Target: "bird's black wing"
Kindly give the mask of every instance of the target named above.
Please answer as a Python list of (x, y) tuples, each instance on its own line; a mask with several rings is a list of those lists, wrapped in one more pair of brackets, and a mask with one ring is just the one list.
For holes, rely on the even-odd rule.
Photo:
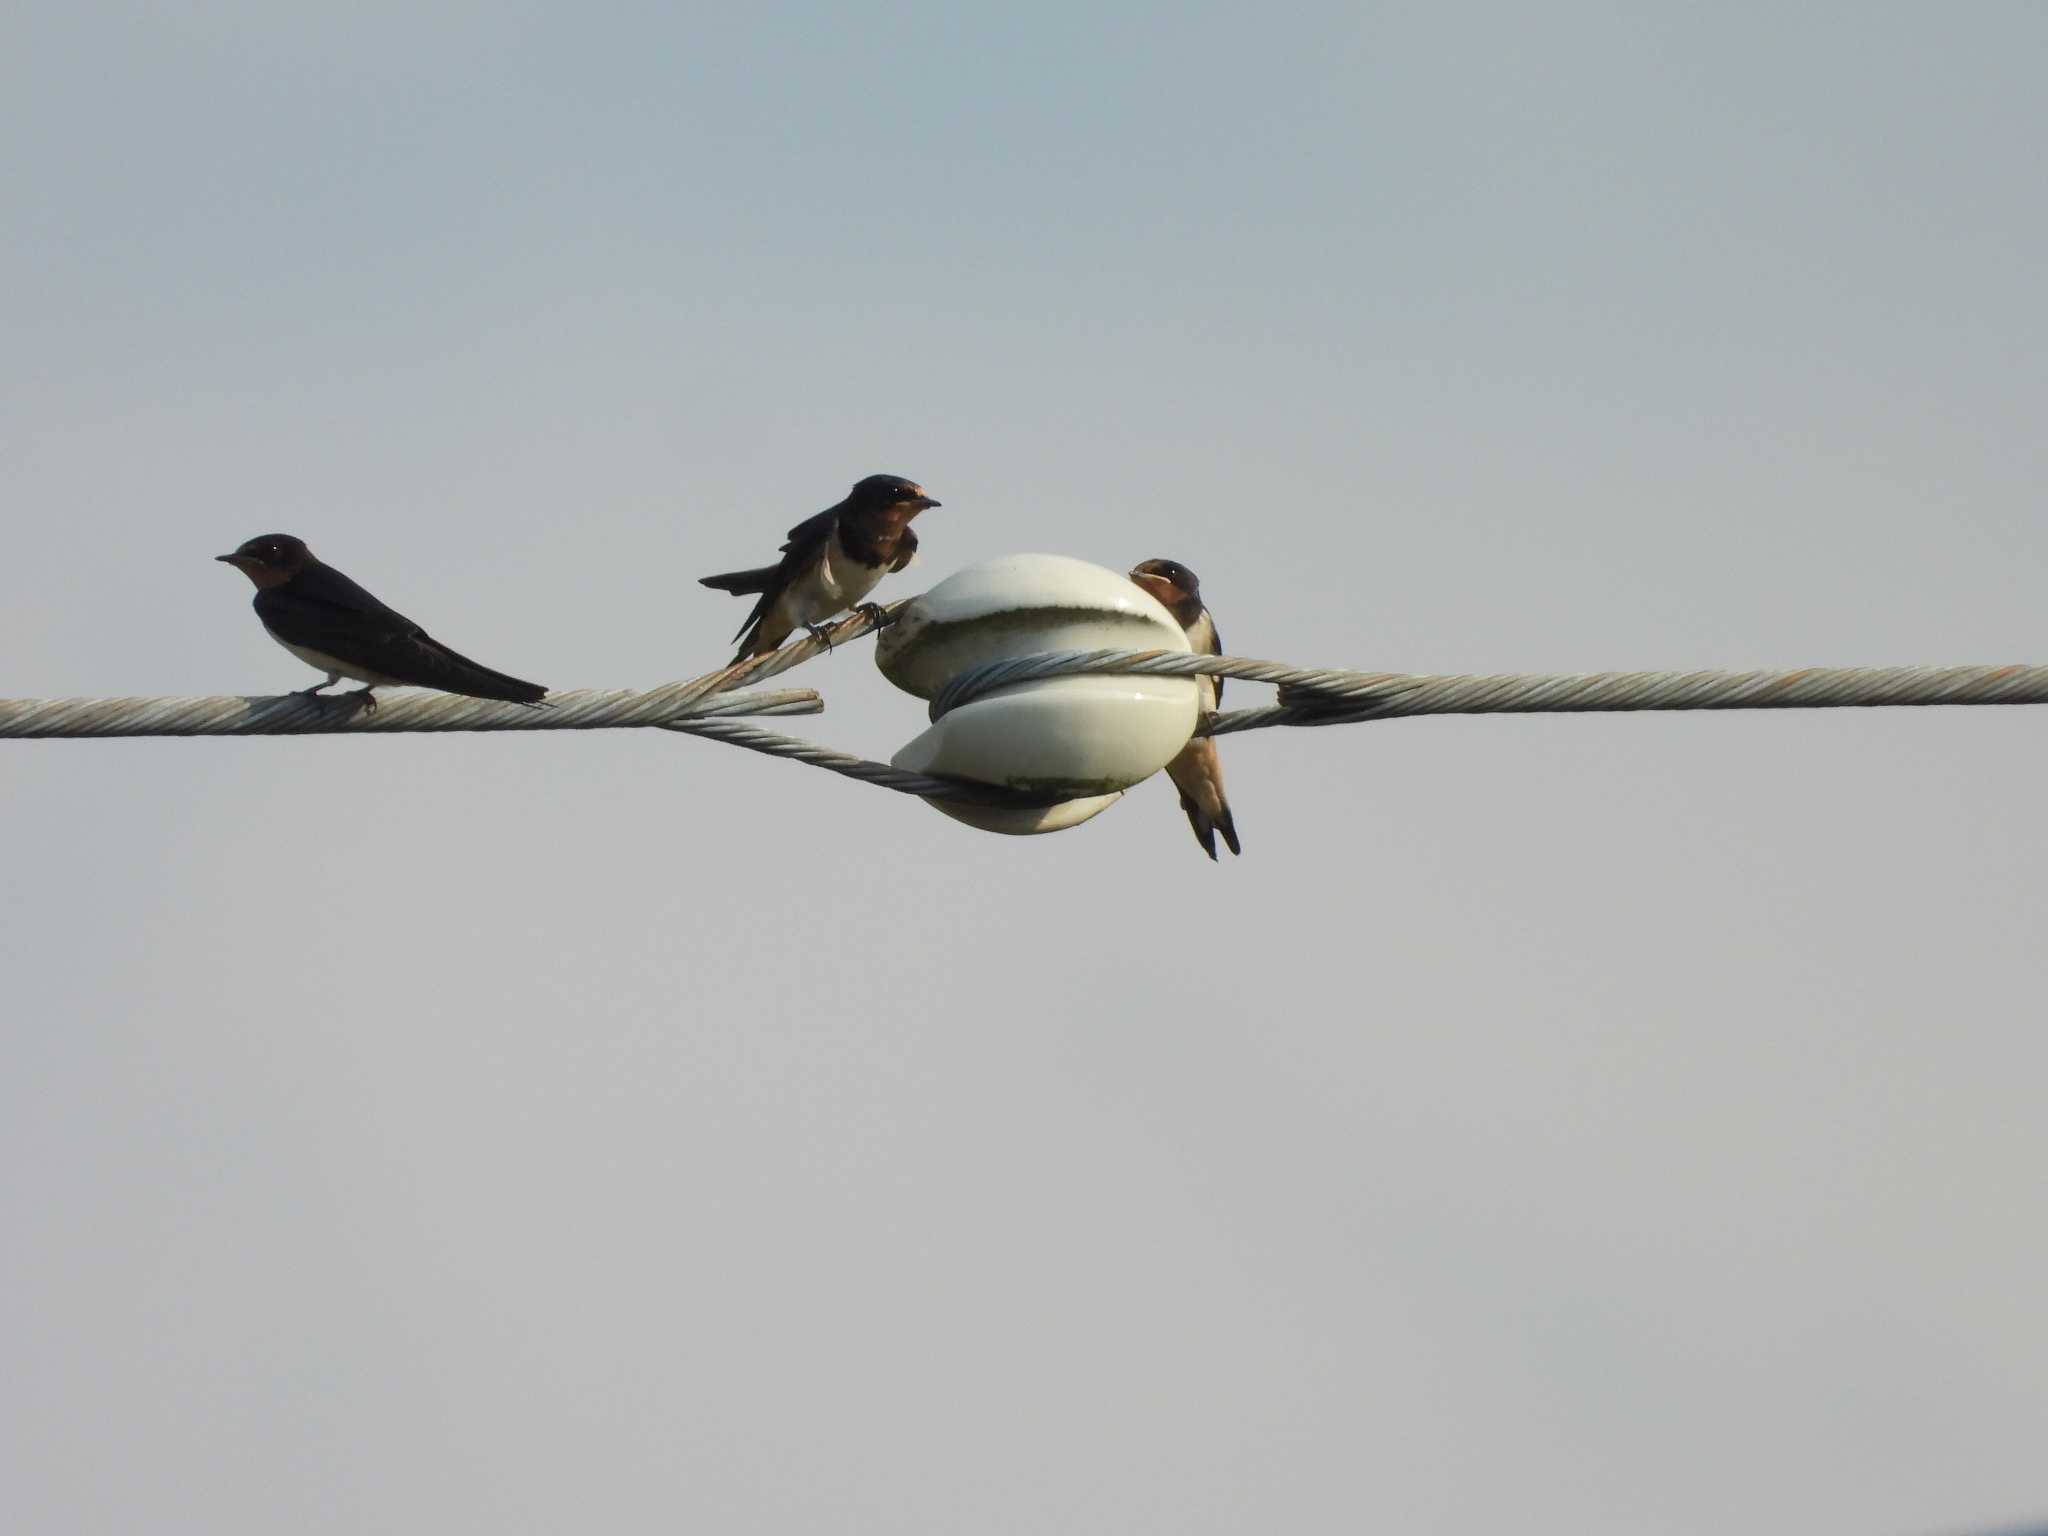
[[(1219, 632), (1211, 614), (1208, 654), (1215, 655), (1225, 655)], [(1221, 703), (1226, 679), (1219, 675), (1213, 678), (1215, 704), (1219, 711)]]
[(474, 662), (419, 630), (393, 643), (394, 659), (401, 661), (404, 671), (397, 666), (383, 668), (391, 675), (407, 682), (470, 696), (529, 704), (539, 703), (549, 692), (545, 686), (519, 679)]
[(783, 566), (793, 571), (804, 563), (807, 558), (827, 543), (843, 509), (842, 503), (827, 509), (803, 521), (788, 531), (787, 542), (781, 547), (784, 557)]
[(407, 633), (417, 633), (420, 627), (335, 569), (317, 565), (305, 568), (286, 584), (258, 590), (253, 605), (266, 627), (282, 639), (344, 659), (368, 661), (364, 647), (384, 645)]
[(281, 639), (406, 683), (481, 697), (533, 703), (546, 695), (546, 688), (484, 667), (429, 637), (415, 622), (387, 606), (343, 574), (326, 566), (307, 567), (285, 585), (257, 591), (254, 606), (265, 627)]
[(740, 595), (759, 594), (758, 601), (733, 638), (745, 654), (764, 619), (791, 580), (826, 547), (836, 525), (841, 508), (836, 505), (809, 518), (790, 529), (781, 548), (782, 559), (773, 566), (700, 578), (701, 584)]

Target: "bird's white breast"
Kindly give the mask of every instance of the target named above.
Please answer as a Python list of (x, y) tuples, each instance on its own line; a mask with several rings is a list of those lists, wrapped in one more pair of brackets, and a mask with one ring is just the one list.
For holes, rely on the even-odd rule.
[(394, 685), (396, 680), (382, 674), (369, 671), (354, 663), (347, 662), (320, 651), (285, 640), (266, 627), (266, 631), (278, 644), (311, 667), (328, 675), (330, 681), (337, 677), (345, 677), (371, 685)]
[(790, 585), (789, 600), (796, 623), (814, 623), (845, 610), (863, 601), (885, 575), (885, 565), (865, 566), (846, 552), (835, 529), (830, 537), (822, 559)]

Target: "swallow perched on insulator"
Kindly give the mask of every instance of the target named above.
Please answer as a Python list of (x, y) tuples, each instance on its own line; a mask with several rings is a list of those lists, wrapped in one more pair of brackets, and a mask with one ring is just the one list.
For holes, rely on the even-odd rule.
[(431, 638), (418, 624), (393, 610), (341, 572), (321, 562), (300, 538), (276, 533), (247, 540), (232, 553), (215, 557), (240, 569), (257, 588), (252, 604), (267, 633), (286, 650), (327, 676), (325, 682), (299, 691), (314, 696), (346, 676), (366, 685), (348, 698), (361, 698), (366, 709), (375, 709), (374, 689), (381, 686), (414, 685), (470, 696), (532, 705), (546, 696), (547, 688), (486, 668)]
[[(1166, 773), (1179, 792), (1180, 803), (1201, 846), (1213, 861), (1217, 859), (1216, 836), (1219, 831), (1233, 855), (1242, 854), (1233, 815), (1225, 795), (1214, 738), (1200, 736), (1192, 738), (1167, 766)], [(1135, 566), (1129, 574), (1132, 582), (1160, 602), (1181, 626), (1194, 652), (1220, 656), (1223, 652), (1216, 626), (1203, 601), (1197, 576), (1185, 566), (1170, 559), (1152, 559)], [(1223, 677), (1198, 676), (1200, 706), (1206, 716), (1218, 708), (1223, 691)]]
[(699, 578), (703, 585), (737, 595), (758, 595), (758, 601), (735, 637), (740, 647), (734, 663), (772, 652), (798, 627), (820, 636), (822, 621), (858, 606), (874, 608), (863, 601), (885, 575), (906, 568), (919, 544), (910, 523), (920, 512), (940, 505), (911, 480), (879, 473), (858, 481), (844, 500), (790, 529), (778, 564)]

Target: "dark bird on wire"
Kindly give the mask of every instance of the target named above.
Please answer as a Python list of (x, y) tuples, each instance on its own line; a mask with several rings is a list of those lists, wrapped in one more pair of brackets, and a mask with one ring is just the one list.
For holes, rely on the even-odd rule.
[(758, 601), (735, 637), (740, 646), (734, 663), (772, 652), (798, 627), (820, 636), (822, 621), (857, 606), (874, 609), (863, 601), (885, 575), (908, 566), (919, 544), (910, 523), (921, 511), (941, 505), (914, 482), (895, 475), (876, 474), (857, 482), (844, 500), (790, 529), (778, 564), (700, 578), (702, 585), (737, 595), (758, 595)]
[(252, 604), (267, 633), (288, 651), (327, 676), (325, 682), (299, 692), (314, 696), (346, 676), (366, 685), (348, 698), (361, 698), (365, 709), (375, 709), (374, 689), (380, 686), (415, 685), (468, 696), (532, 704), (543, 699), (548, 689), (481, 666), (428, 636), (416, 623), (388, 607), (344, 574), (320, 561), (299, 538), (276, 533), (250, 539), (232, 553), (215, 557), (240, 569), (258, 589)]
[[(1217, 860), (1216, 835), (1219, 831), (1233, 855), (1242, 854), (1233, 815), (1225, 796), (1216, 744), (1212, 737), (1193, 737), (1165, 769), (1179, 793), (1181, 805), (1200, 844), (1212, 860)], [(1181, 626), (1196, 654), (1223, 654), (1216, 626), (1202, 599), (1197, 576), (1183, 564), (1167, 559), (1150, 559), (1133, 568), (1129, 579), (1161, 603)], [(1221, 700), (1224, 678), (1198, 677), (1200, 705), (1205, 714), (1215, 712)]]

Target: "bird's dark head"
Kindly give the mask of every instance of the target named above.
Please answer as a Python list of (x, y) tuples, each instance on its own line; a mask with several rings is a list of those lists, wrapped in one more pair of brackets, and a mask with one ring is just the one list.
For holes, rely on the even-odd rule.
[(214, 557), (243, 571), (259, 589), (277, 586), (287, 582), (312, 562), (314, 557), (303, 541), (291, 535), (271, 534), (249, 539), (232, 553)]
[(866, 477), (853, 486), (846, 501), (850, 509), (873, 512), (888, 511), (902, 508), (906, 517), (942, 504), (926, 494), (921, 486), (901, 476), (879, 474)]
[(1184, 628), (1198, 617), (1202, 607), (1199, 580), (1193, 571), (1178, 562), (1168, 559), (1150, 559), (1134, 567), (1129, 574), (1132, 581), (1163, 605)]

